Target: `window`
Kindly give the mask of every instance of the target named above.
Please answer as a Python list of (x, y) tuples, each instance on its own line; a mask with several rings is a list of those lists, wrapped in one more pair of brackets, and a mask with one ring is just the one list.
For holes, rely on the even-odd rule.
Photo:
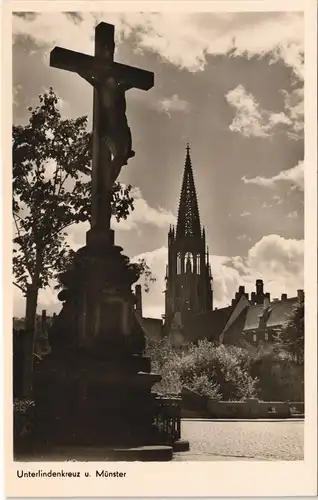
[(192, 253), (188, 252), (187, 252), (185, 256), (185, 266), (187, 271), (193, 272), (193, 257)]
[(200, 275), (200, 256), (201, 255), (197, 254), (197, 274)]
[(257, 335), (255, 334), (253, 334), (253, 342), (256, 342), (257, 340)]
[(265, 342), (266, 340), (267, 342), (269, 338), (268, 333), (269, 332), (265, 332), (264, 335)]
[(179, 252), (177, 255), (177, 274), (181, 274), (181, 255)]

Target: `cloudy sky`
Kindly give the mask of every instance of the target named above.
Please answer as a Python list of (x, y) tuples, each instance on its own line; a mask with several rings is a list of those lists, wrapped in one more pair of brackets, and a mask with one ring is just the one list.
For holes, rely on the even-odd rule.
[[(13, 15), (13, 108), (15, 125), (28, 121), (27, 107), (36, 103), (38, 94), (52, 86), (60, 98), (63, 117), (92, 116), (92, 88), (77, 75), (48, 67), (48, 53), (56, 45), (93, 55), (94, 26), (99, 20), (116, 24), (116, 61), (154, 71), (156, 84), (150, 91), (130, 90), (127, 95), (127, 113), (133, 136), (133, 145), (136, 155), (122, 171), (120, 181), (134, 185), (135, 210), (126, 221), (114, 225), (117, 241), (131, 258), (144, 256), (157, 279), (150, 292), (144, 295), (144, 316), (160, 317), (164, 310), (164, 275), (167, 256), (167, 234), (170, 223), (175, 224), (184, 165), (186, 141), (189, 141), (200, 210), (201, 222), (205, 225), (214, 279), (215, 306), (228, 305), (240, 285), (245, 285), (248, 292), (253, 291), (256, 278), (264, 279), (266, 290), (276, 297), (283, 293), (294, 296), (298, 287), (303, 288), (303, 256), (304, 252), (303, 189), (303, 18), (301, 13), (170, 13), (158, 12), (102, 13), (48, 13)], [(54, 290), (40, 293), (39, 309), (45, 308), (50, 312), (60, 309)], [(75, 249), (84, 245), (86, 226), (82, 225), (70, 230), (69, 240)], [(15, 289), (14, 314), (24, 314), (24, 300)]]

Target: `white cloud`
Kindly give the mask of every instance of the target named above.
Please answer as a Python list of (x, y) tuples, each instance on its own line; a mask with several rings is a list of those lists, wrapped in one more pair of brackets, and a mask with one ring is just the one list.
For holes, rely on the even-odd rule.
[(303, 274), (304, 264), (304, 240), (286, 239), (278, 235), (266, 235), (250, 249), (246, 257), (233, 257), (217, 259), (212, 256), (212, 270), (214, 278), (215, 300), (215, 306), (221, 307), (229, 304), (235, 293), (240, 285), (245, 286), (246, 292), (250, 293), (255, 290), (255, 283), (256, 279), (263, 279), (265, 291), (270, 293), (272, 298), (279, 297), (282, 293), (286, 293), (290, 296), (296, 296), (296, 290), (304, 287), (304, 278)]
[(189, 109), (189, 103), (186, 101), (182, 99), (176, 94), (175, 94), (170, 98), (165, 98), (158, 102), (156, 106), (157, 109), (166, 113), (170, 116), (171, 116), (171, 112), (187, 112)]
[(164, 246), (153, 251), (145, 252), (136, 256), (131, 260), (136, 262), (139, 258), (144, 258), (150, 268), (153, 275), (156, 279), (156, 282), (150, 284), (149, 292), (143, 294), (143, 313), (144, 317), (155, 317), (160, 318), (164, 313), (165, 293), (164, 295), (165, 287), (165, 276), (168, 254), (168, 249)]
[(261, 208), (263, 209), (270, 208), (274, 207), (273, 206), (273, 205), (266, 202), (266, 201), (264, 202), (263, 203)]
[[(166, 228), (171, 224), (176, 224), (176, 217), (169, 211), (161, 207), (154, 208), (150, 206), (148, 202), (143, 197), (139, 187), (132, 188), (131, 194), (134, 199), (134, 210), (130, 212), (126, 220), (122, 220), (118, 223), (113, 217), (111, 224), (112, 228), (116, 231), (124, 231), (139, 230), (142, 225), (149, 225), (161, 228)], [(68, 231), (69, 237), (68, 241), (71, 247), (76, 250), (81, 246), (85, 244), (85, 235), (89, 228), (89, 223), (81, 223), (72, 226)]]
[(236, 114), (232, 122), (229, 127), (232, 132), (239, 132), (248, 137), (254, 136), (255, 137), (267, 137), (268, 133), (266, 129), (266, 125), (263, 121), (262, 113), (259, 105), (252, 94), (248, 93), (241, 84), (234, 89), (228, 92), (225, 97), (228, 103), (236, 109)]
[(276, 188), (277, 184), (282, 182), (290, 184), (294, 188), (304, 189), (304, 162), (300, 161), (297, 165), (289, 169), (281, 171), (276, 176), (270, 177), (257, 176), (253, 178), (246, 178), (245, 175), (242, 179), (245, 184), (253, 184), (269, 188)]
[[(165, 228), (172, 224), (176, 224), (176, 217), (170, 212), (160, 207), (156, 208), (151, 207), (143, 197), (139, 188), (133, 188), (131, 193), (134, 199), (134, 210), (130, 212), (127, 219), (118, 222), (114, 219), (112, 219), (111, 227), (116, 231), (124, 230), (123, 231), (137, 230), (140, 229), (140, 225), (146, 224), (161, 228)], [(67, 231), (68, 235), (68, 243), (72, 249), (77, 250), (85, 244), (86, 233), (89, 229), (89, 222), (72, 225)]]
[(278, 205), (282, 204), (283, 202), (283, 198), (282, 200), (281, 196), (277, 195), (275, 195), (274, 194), (273, 199), (277, 204)]
[(285, 102), (285, 112), (272, 112), (261, 108), (255, 97), (251, 93), (247, 92), (243, 85), (239, 85), (228, 92), (225, 96), (228, 103), (235, 108), (236, 113), (229, 127), (231, 131), (240, 133), (247, 137), (259, 137), (266, 138), (279, 131), (284, 131), (289, 137), (297, 140), (303, 137), (304, 118), (303, 109), (303, 89), (296, 89), (289, 93), (283, 90)]
[(289, 125), (291, 124), (291, 120), (282, 112), (278, 113), (271, 113), (269, 116), (269, 121), (268, 128), (271, 128), (276, 126), (277, 125), (282, 124)]
[(131, 212), (126, 220), (122, 220), (118, 223), (114, 220), (112, 225), (114, 229), (125, 230), (129, 230), (136, 229), (141, 224), (153, 225), (159, 228), (164, 228), (176, 223), (176, 217), (172, 213), (172, 212), (160, 207), (155, 208), (150, 206), (146, 200), (142, 196), (142, 194), (139, 188), (134, 188), (132, 191), (132, 195), (134, 199), (134, 210)]
[(248, 234), (241, 234), (239, 235), (235, 238), (239, 241), (251, 240), (250, 239), (247, 235)]
[(303, 78), (303, 17), (301, 13), (188, 13), (180, 11), (174, 14), (165, 12), (93, 13), (81, 13), (82, 22), (75, 22), (63, 13), (42, 12), (32, 22), (20, 17), (14, 17), (13, 24), (14, 33), (28, 34), (39, 42), (51, 45), (58, 44), (78, 51), (83, 50), (93, 52), (92, 33), (96, 21), (105, 21), (116, 24), (116, 35), (119, 41), (133, 34), (137, 42), (137, 51), (149, 50), (159, 54), (165, 60), (190, 71), (203, 70), (207, 54), (225, 54), (231, 51), (231, 57), (243, 55), (247, 57), (270, 55), (272, 62), (283, 60), (286, 65), (292, 68), (297, 78)]
[(22, 89), (22, 86), (18, 84), (13, 87), (13, 93), (12, 97), (13, 101), (13, 105), (16, 106), (18, 105), (18, 97), (19, 93)]
[(285, 111), (286, 115), (290, 120), (292, 126), (288, 133), (289, 133), (290, 137), (294, 139), (303, 138), (304, 130), (304, 87), (294, 89), (292, 92), (288, 92), (285, 90), (281, 90), (284, 96), (285, 104)]
[(293, 211), (288, 213), (287, 216), (288, 218), (292, 218), (293, 219), (298, 218), (299, 214), (297, 210), (295, 210)]
[[(303, 287), (304, 247), (304, 240), (286, 239), (278, 235), (267, 235), (250, 248), (245, 257), (210, 256), (213, 277), (214, 297), (214, 307), (223, 307), (229, 305), (240, 285), (244, 285), (248, 293), (255, 290), (255, 279), (263, 279), (265, 291), (270, 292), (272, 297), (280, 297), (281, 293), (286, 293), (290, 296), (296, 296), (296, 290)], [(135, 256), (132, 260), (136, 261), (140, 258), (145, 258), (153, 274), (156, 278), (156, 282), (151, 284), (149, 293), (143, 293), (143, 313), (145, 317), (160, 317), (164, 313), (165, 289), (165, 276), (168, 252), (165, 246), (152, 251), (143, 253)], [(50, 314), (61, 307), (57, 300), (55, 290), (41, 291), (39, 309), (46, 308)], [(24, 301), (15, 290), (14, 301), (14, 314), (20, 316), (24, 314)]]
[(284, 283), (286, 289), (289, 289), (290, 293), (303, 286), (304, 250), (304, 240), (286, 239), (280, 236), (272, 234), (264, 237), (251, 248), (248, 253), (248, 267), (254, 272), (259, 273), (264, 280), (271, 284), (273, 290), (277, 290), (277, 285)]

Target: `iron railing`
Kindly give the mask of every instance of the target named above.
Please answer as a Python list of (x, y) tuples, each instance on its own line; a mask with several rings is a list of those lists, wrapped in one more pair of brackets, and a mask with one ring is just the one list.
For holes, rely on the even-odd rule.
[(181, 397), (166, 397), (157, 395), (156, 400), (155, 425), (160, 436), (163, 442), (168, 443), (173, 443), (181, 438)]

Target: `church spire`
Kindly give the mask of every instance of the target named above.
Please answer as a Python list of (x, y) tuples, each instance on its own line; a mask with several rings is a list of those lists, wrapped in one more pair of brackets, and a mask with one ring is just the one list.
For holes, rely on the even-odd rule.
[(207, 253), (205, 229), (201, 227), (199, 214), (197, 197), (192, 169), (189, 144), (186, 144), (186, 155), (180, 199), (176, 231), (172, 227), (168, 234), (168, 261), (166, 279), (165, 304), (165, 330), (171, 337), (172, 345), (174, 336), (177, 331), (176, 342), (180, 341), (179, 334), (183, 335), (182, 331), (189, 315), (204, 313), (213, 309), (212, 277)]
[(193, 174), (190, 153), (190, 147), (187, 142), (186, 151), (186, 156), (184, 172), (181, 192), (178, 215), (177, 228), (177, 236), (201, 236), (201, 230), (200, 221), (197, 198)]

